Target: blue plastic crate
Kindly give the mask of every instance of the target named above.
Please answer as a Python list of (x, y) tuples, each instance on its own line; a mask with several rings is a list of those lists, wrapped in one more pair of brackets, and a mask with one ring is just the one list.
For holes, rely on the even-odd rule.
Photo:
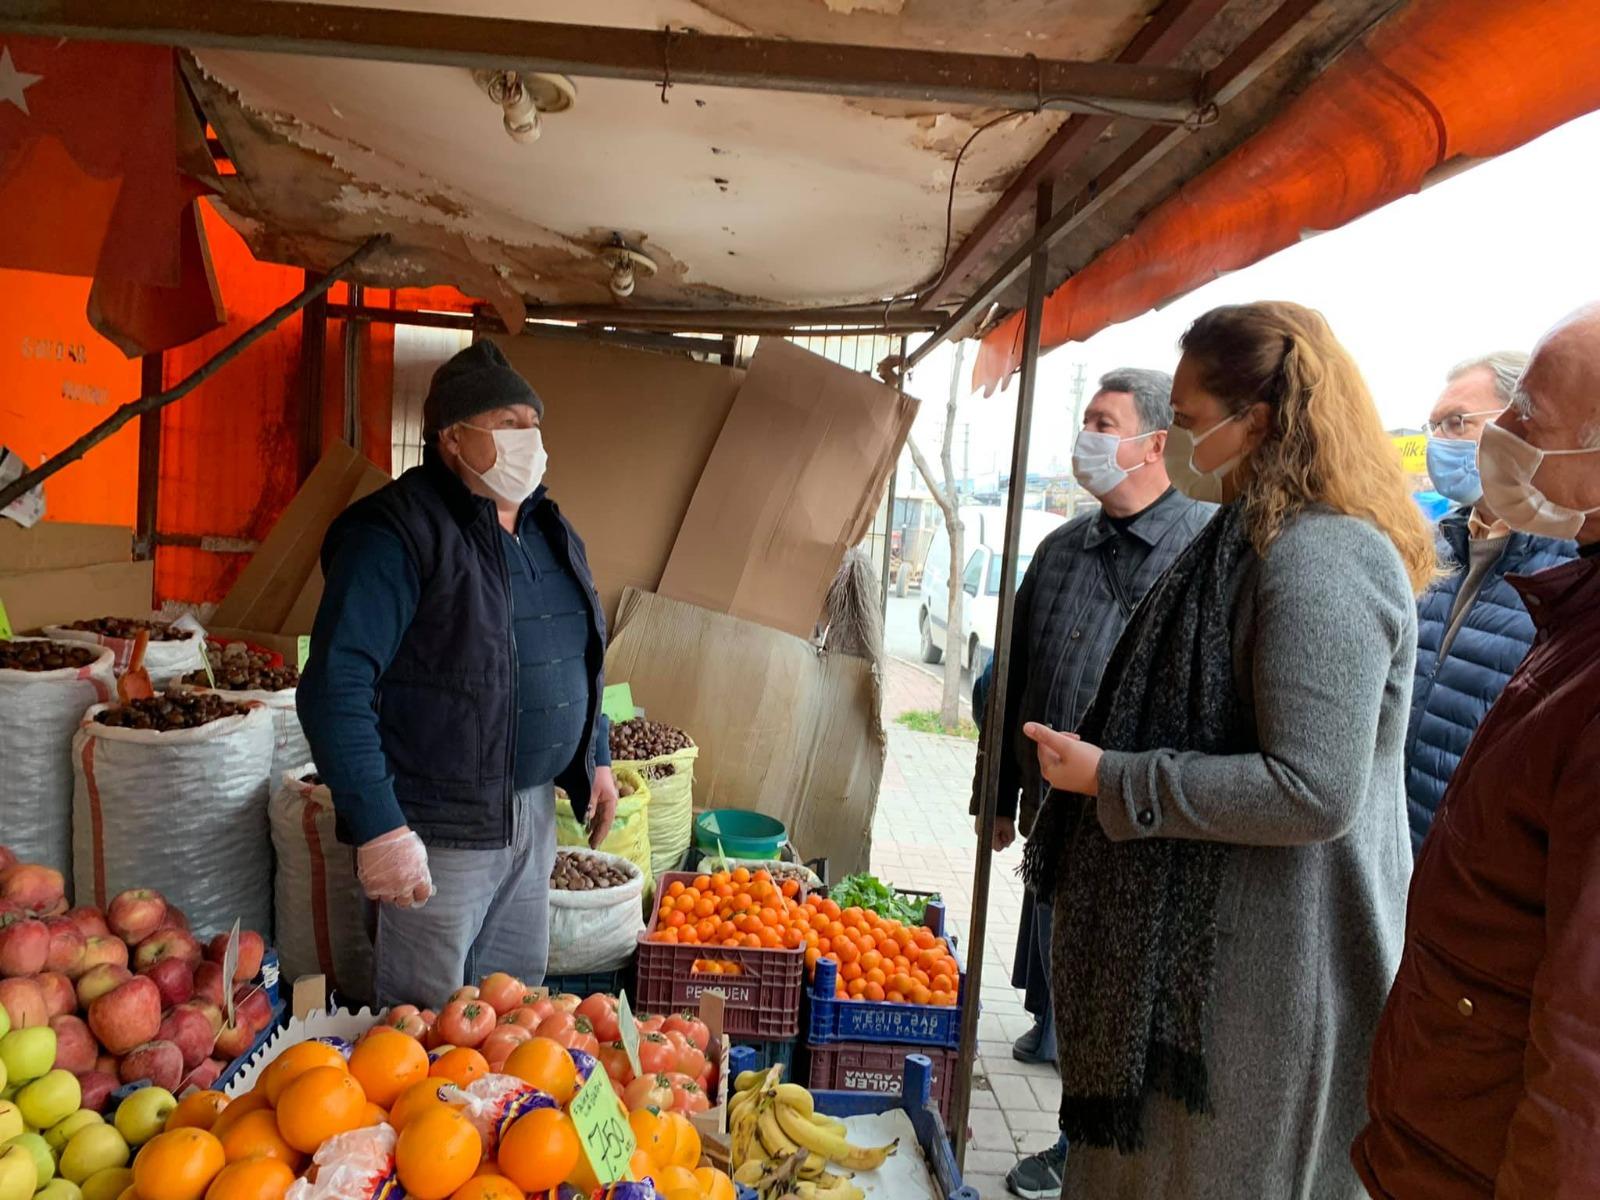
[[(934, 1178), (938, 1191), (949, 1200), (982, 1200), (975, 1189), (965, 1186), (940, 1114), (931, 1103), (932, 1063), (925, 1055), (909, 1054), (905, 1061), (902, 1096), (889, 1096), (863, 1092), (817, 1091), (812, 1093), (817, 1111), (839, 1117), (875, 1114), (902, 1107), (907, 1111), (916, 1131), (919, 1147)], [(737, 1046), (730, 1052), (730, 1071), (736, 1076), (743, 1071), (757, 1069), (753, 1052)]]
[[(841, 1000), (835, 997), (838, 965), (826, 959), (817, 961), (815, 975), (807, 993), (809, 1004), (809, 1042), (816, 1045), (838, 1042), (881, 1042), (952, 1049), (960, 1045), (963, 1006), (967, 1003), (967, 972), (960, 970), (957, 1005), (943, 1007), (882, 1001)], [(952, 938), (945, 941), (960, 967), (960, 956)]]
[(783, 1065), (785, 1081), (802, 1082), (793, 1075), (797, 1039), (765, 1041), (745, 1040), (734, 1041), (730, 1047), (730, 1055), (734, 1050), (748, 1049), (756, 1055), (754, 1069), (765, 1071), (776, 1065)]
[(632, 960), (613, 971), (579, 974), (547, 976), (541, 985), (549, 989), (552, 995), (568, 993), (584, 997), (597, 994), (618, 995), (624, 990), (628, 990), (632, 1000)]

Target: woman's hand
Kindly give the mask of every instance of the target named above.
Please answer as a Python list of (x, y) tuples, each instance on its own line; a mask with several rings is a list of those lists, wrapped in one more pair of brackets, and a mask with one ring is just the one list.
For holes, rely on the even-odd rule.
[(1055, 731), (1041, 724), (1029, 722), (1023, 728), (1024, 734), (1036, 743), (1041, 774), (1050, 785), (1059, 790), (1094, 797), (1098, 790), (1098, 767), (1103, 754), (1100, 748), (1083, 742), (1074, 734)]

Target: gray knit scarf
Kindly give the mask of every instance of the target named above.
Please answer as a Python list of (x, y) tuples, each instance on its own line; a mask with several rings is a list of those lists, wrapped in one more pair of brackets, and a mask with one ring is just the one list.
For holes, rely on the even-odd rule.
[[(1194, 1114), (1209, 1111), (1206, 1034), (1217, 933), (1216, 906), (1229, 848), (1214, 843), (1156, 837), (1114, 844), (1099, 826), (1094, 798), (1053, 791), (1028, 842), (1022, 874), (1039, 903), (1054, 903), (1052, 979), (1062, 1079), (1061, 1127), (1071, 1141), (1129, 1152), (1141, 1149), (1144, 1103), (1153, 1091), (1178, 1099)], [(1078, 731), (1085, 741), (1106, 749), (1134, 752), (1159, 749), (1221, 754), (1255, 749), (1254, 721), (1237, 694), (1233, 677), (1231, 625), (1238, 568), (1252, 552), (1239, 503), (1224, 507), (1138, 606), (1110, 659), (1097, 694)]]

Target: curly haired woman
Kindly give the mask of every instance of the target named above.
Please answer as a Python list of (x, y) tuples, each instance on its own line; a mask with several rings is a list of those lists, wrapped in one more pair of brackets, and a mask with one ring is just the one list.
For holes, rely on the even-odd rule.
[(1166, 459), (1173, 482), (1191, 496), (1225, 506), (1135, 612), (1077, 736), (1029, 725), (1052, 794), (1024, 864), (1031, 888), (1054, 899), (1055, 1000), (1063, 1091), (1061, 1126), (1073, 1144), (1062, 1195), (1097, 1200), (1354, 1200), (1363, 1195), (1346, 1150), (1362, 1123), (1369, 1048), (1400, 953), (1411, 855), (1403, 786), (1403, 754), (1415, 649), (1415, 598), (1436, 571), (1434, 546), (1357, 366), (1317, 312), (1278, 301), (1221, 308), (1200, 317), (1182, 338)]

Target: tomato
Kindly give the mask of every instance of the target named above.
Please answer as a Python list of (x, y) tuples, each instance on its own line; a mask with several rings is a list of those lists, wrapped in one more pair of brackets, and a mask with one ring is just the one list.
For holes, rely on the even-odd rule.
[(570, 993), (561, 993), (550, 998), (550, 1002), (556, 1010), (571, 1014), (576, 1012), (582, 1001), (580, 997)]
[(565, 1046), (569, 1045), (575, 1029), (575, 1019), (570, 1013), (559, 1012), (551, 1015), (541, 1022), (535, 1031), (536, 1036), (547, 1038), (558, 1042)]
[(709, 1051), (710, 1039), (709, 1030), (705, 1023), (691, 1014), (682, 1013), (666, 1018), (662, 1028), (665, 1033), (678, 1032), (685, 1036), (703, 1051)]
[(600, 993), (586, 998), (578, 1007), (576, 1014), (587, 1018), (593, 1026), (595, 1034), (602, 1044), (618, 1040), (620, 1033), (616, 999)]
[(620, 1041), (614, 1041), (602, 1047), (598, 1056), (603, 1067), (615, 1086), (620, 1089), (632, 1082), (635, 1077), (624, 1046)]
[(499, 1022), (502, 1026), (509, 1025), (523, 1028), (531, 1032), (537, 1029), (548, 1014), (542, 1016), (529, 1006), (522, 1006), (511, 1010), (500, 1016)]
[(468, 1000), (467, 1001), (480, 999), (480, 988), (468, 985), (458, 989), (449, 996), (449, 1002)]
[(709, 1060), (704, 1052), (690, 1041), (678, 1049), (677, 1059), (674, 1070), (686, 1076), (697, 1079), (709, 1071)]
[(474, 999), (453, 1000), (440, 1014), (437, 1029), (447, 1043), (454, 1046), (475, 1047), (483, 1043), (496, 1026), (497, 1019), (493, 1008)]
[(574, 1019), (574, 1037), (568, 1049), (581, 1051), (595, 1058), (599, 1054), (600, 1044), (594, 1033), (593, 1027), (587, 1018), (579, 1016)]
[(686, 1116), (707, 1111), (710, 1105), (709, 1099), (706, 1093), (698, 1083), (685, 1079), (680, 1083), (678, 1077), (673, 1077), (673, 1110)]
[(636, 1018), (642, 1035), (647, 1033), (662, 1032), (665, 1019), (658, 1015), (643, 1015)]
[(520, 1005), (527, 990), (521, 981), (505, 972), (496, 972), (482, 979), (479, 986), (480, 994), (478, 998), (503, 1014)]
[(421, 1040), (429, 1029), (413, 1006), (409, 1014), (396, 1015), (397, 1010), (391, 1012), (386, 1020), (387, 1025), (413, 1038)]
[(670, 1078), (663, 1074), (652, 1075), (646, 1074), (628, 1084), (624, 1091), (623, 1102), (630, 1112), (645, 1108), (654, 1108), (660, 1111), (670, 1110), (673, 1106), (675, 1098)]
[(533, 1033), (528, 1029), (519, 1025), (501, 1023), (485, 1039), (479, 1048), (492, 1069), (498, 1071), (512, 1051), (522, 1043), (532, 1039)]
[(643, 1075), (653, 1075), (671, 1071), (675, 1068), (678, 1056), (677, 1050), (664, 1035), (657, 1033), (650, 1033), (643, 1036), (639, 1041), (638, 1055)]

